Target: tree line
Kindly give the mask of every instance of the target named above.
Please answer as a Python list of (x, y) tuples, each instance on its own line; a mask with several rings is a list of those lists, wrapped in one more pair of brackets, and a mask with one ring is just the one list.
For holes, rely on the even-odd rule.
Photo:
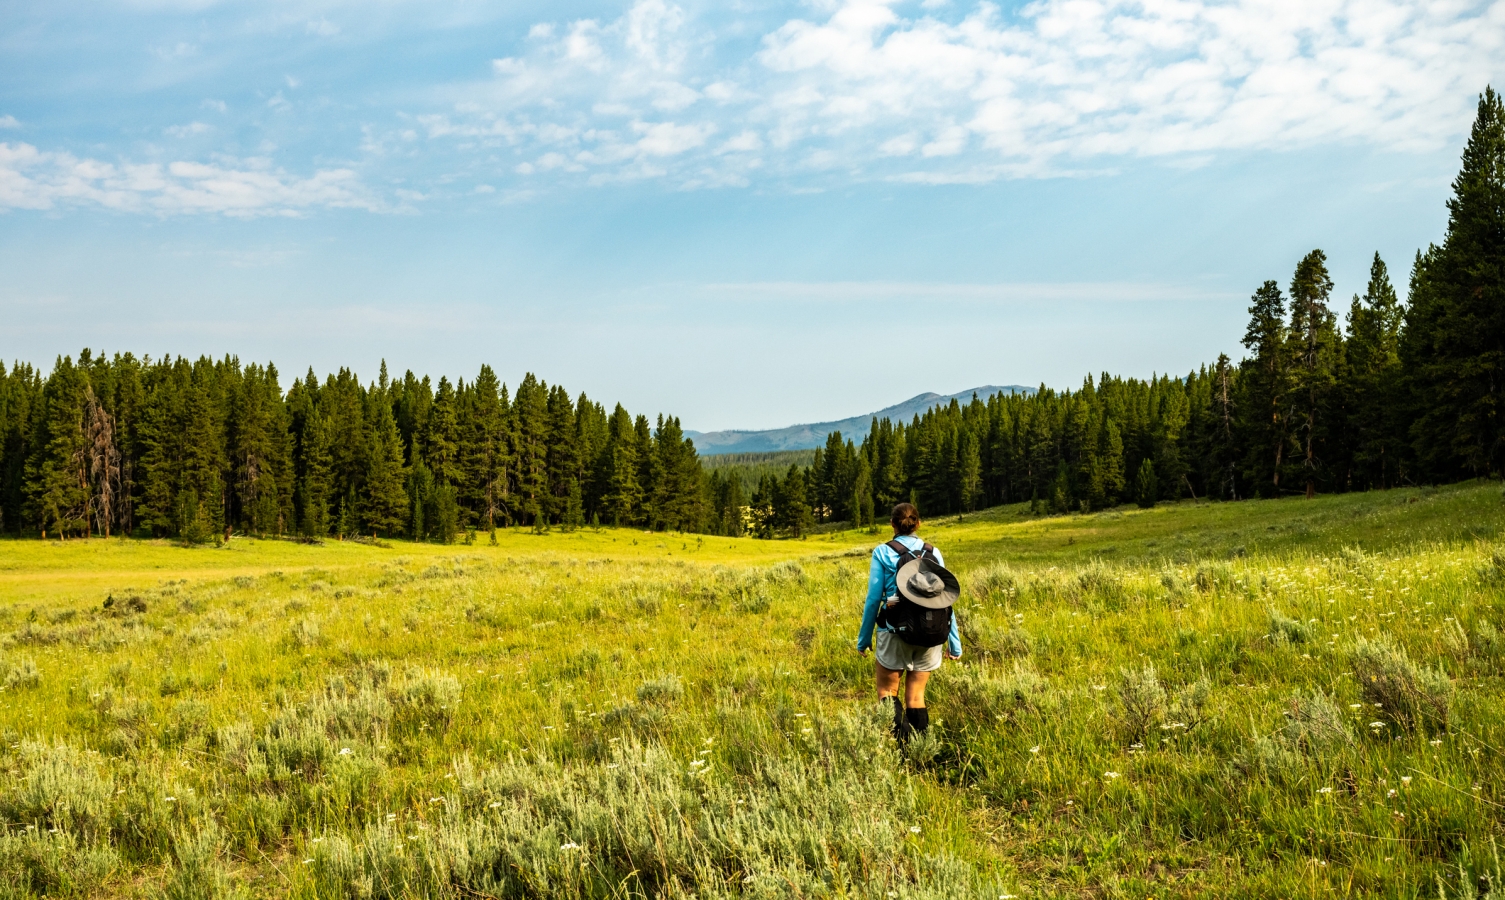
[(230, 531), (311, 537), (371, 535), (452, 542), (461, 532), (511, 526), (574, 528), (590, 522), (684, 530), (701, 528), (702, 478), (696, 452), (675, 417), (632, 416), (619, 404), (613, 410), (527, 375), (512, 394), (485, 365), (472, 382), (390, 377), (384, 363), (378, 381), (364, 386), (347, 368), (320, 381), (312, 370), (283, 392), (275, 366), (243, 365), (234, 357), (196, 360), (95, 355), (86, 350), (76, 359), (61, 357), (46, 378), (24, 363), (0, 374), (0, 529), (60, 536), (138, 533), (204, 542)]
[(1252, 293), (1242, 361), (1225, 356), (1182, 377), (1088, 377), (1078, 390), (996, 395), (932, 409), (906, 423), (877, 420), (859, 442), (834, 432), (808, 465), (762, 473), (750, 491), (734, 467), (704, 467), (675, 416), (635, 416), (527, 375), (512, 392), (485, 365), (472, 381), (381, 375), (366, 385), (347, 369), (319, 380), (312, 369), (283, 392), (276, 367), (222, 360), (93, 355), (59, 358), (46, 376), (28, 363), (0, 364), (0, 531), (47, 536), (145, 534), (205, 542), (230, 531), (310, 537), (373, 535), (444, 541), (497, 527), (572, 528), (594, 523), (730, 535), (801, 536), (821, 522), (871, 523), (894, 502), (911, 499), (932, 515), (1028, 500), (1036, 509), (1070, 512), (1189, 496), (1228, 500), (1362, 490), (1503, 474), (1505, 465), (1505, 119), (1499, 95), (1485, 89), (1454, 185), (1445, 240), (1415, 255), (1403, 304), (1378, 253), (1364, 294), (1353, 297), (1341, 328), (1331, 305), (1333, 285), (1322, 250), (1300, 259), (1286, 286), (1267, 280)]
[[(792, 466), (783, 476), (764, 475), (750, 500), (749, 526), (759, 534), (799, 533), (824, 520), (867, 522), (897, 500), (913, 500), (928, 514), (962, 512), (1000, 503), (1029, 502), (1037, 509), (1064, 512), (1184, 497), (1208, 497), (1224, 500), (1351, 491), (1501, 475), (1505, 470), (1505, 119), (1499, 94), (1485, 89), (1450, 198), (1446, 239), (1415, 255), (1405, 304), (1400, 301), (1385, 263), (1376, 253), (1365, 292), (1352, 298), (1340, 329), (1325, 253), (1314, 249), (1298, 262), (1287, 285), (1267, 280), (1252, 293), (1243, 360), (1235, 364), (1226, 356), (1183, 377), (1119, 378), (1106, 373), (1071, 392), (1042, 387), (1032, 396), (1002, 394), (932, 409), (907, 424), (876, 421), (858, 444), (833, 433), (809, 467)], [(713, 484), (713, 509), (724, 519), (740, 488), (724, 479)]]

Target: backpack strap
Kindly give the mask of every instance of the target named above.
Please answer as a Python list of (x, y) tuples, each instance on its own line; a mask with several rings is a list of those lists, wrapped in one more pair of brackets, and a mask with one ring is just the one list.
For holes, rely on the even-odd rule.
[[(914, 552), (896, 538), (886, 543), (886, 546), (897, 554), (899, 558), (896, 568), (901, 566), (915, 556)], [(926, 545), (927, 550), (930, 545)]]
[(927, 542), (923, 544), (921, 550), (917, 553), (911, 550), (896, 538), (885, 544), (898, 555), (899, 559), (896, 568), (917, 557), (928, 557), (934, 560), (934, 547)]

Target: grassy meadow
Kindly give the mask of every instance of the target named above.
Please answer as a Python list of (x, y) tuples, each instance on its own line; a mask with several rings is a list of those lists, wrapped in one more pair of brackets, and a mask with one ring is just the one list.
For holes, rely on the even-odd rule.
[(799, 541), (756, 541), (610, 529), (544, 534), (499, 532), (497, 545), (323, 544), (238, 539), (219, 549), (125, 540), (0, 543), (0, 896), (349, 898), (446, 897), (1478, 897), (1501, 883), (1495, 847), (1505, 804), (1505, 500), (1497, 483), (1301, 500), (1176, 504), (1047, 518), (1011, 506), (925, 524), (962, 580), (965, 656), (931, 681), (932, 732), (899, 754), (871, 695), (871, 660), (853, 651), (870, 547), (888, 536), (838, 531)]

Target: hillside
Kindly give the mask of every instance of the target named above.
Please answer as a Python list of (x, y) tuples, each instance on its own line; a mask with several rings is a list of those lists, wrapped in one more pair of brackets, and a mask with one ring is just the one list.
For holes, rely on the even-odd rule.
[(961, 580), (965, 653), (931, 681), (932, 733), (898, 754), (871, 701), (872, 662), (852, 650), (869, 548), (885, 535), (849, 531), (807, 540), (764, 541), (604, 528), (569, 532), (504, 529), (495, 545), (303, 543), (238, 538), (219, 550), (135, 540), (4, 541), (0, 559), (0, 895), (23, 897), (565, 897), (1206, 897), (1472, 897), (1482, 874), (1500, 879), (1492, 850), (1505, 781), (1505, 640), (1505, 509), (1496, 483), (1240, 503), (1188, 502), (1042, 518), (1020, 504), (925, 523)]
[(733, 453), (764, 453), (781, 451), (811, 449), (822, 446), (829, 434), (835, 431), (859, 441), (869, 430), (872, 421), (883, 418), (906, 423), (935, 406), (946, 405), (954, 399), (961, 403), (969, 402), (974, 394), (983, 400), (997, 393), (1033, 394), (1037, 389), (1020, 385), (995, 386), (986, 385), (948, 395), (926, 392), (878, 411), (834, 421), (789, 426), (784, 428), (764, 430), (729, 430), (710, 432), (685, 431), (685, 436), (694, 440), (696, 448), (701, 455)]

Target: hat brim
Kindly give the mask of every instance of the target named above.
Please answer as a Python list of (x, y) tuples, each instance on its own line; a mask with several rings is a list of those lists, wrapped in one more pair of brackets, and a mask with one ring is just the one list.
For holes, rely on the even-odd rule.
[[(959, 597), (959, 583), (955, 576), (944, 568), (923, 557), (918, 557), (902, 565), (896, 573), (896, 586), (900, 594), (906, 599), (922, 607), (930, 609), (943, 609), (952, 606)], [(942, 592), (934, 596), (926, 596), (915, 593), (908, 589), (909, 579), (922, 570), (933, 574), (942, 580), (945, 587)]]

